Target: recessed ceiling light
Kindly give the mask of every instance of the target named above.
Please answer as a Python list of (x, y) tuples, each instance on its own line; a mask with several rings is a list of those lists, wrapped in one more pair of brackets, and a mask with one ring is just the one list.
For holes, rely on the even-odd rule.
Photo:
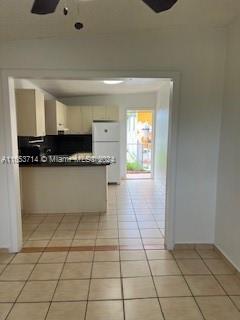
[(104, 80), (103, 83), (106, 84), (113, 85), (120, 84), (124, 82), (123, 80)]

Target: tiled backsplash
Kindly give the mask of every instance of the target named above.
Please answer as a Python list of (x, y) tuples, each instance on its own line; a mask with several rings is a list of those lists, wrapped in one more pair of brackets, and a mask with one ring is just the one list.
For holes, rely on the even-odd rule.
[[(49, 154), (66, 155), (73, 154), (79, 152), (92, 152), (92, 135), (47, 135), (48, 136), (38, 138), (30, 137), (18, 137), (18, 143), (19, 149), (21, 154), (24, 154), (31, 150), (35, 149), (35, 150), (39, 149), (41, 153), (46, 153), (47, 149)], [(35, 143), (31, 143), (31, 141), (39, 141)]]

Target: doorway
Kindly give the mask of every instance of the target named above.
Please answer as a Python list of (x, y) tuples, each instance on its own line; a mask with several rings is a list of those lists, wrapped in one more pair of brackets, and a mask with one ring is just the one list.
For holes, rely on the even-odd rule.
[(126, 175), (127, 179), (151, 179), (153, 176), (153, 163), (154, 155), (153, 157), (154, 136), (153, 131), (154, 133), (154, 114), (153, 110), (127, 110), (126, 124), (127, 130), (127, 137), (126, 160)]
[[(0, 121), (4, 130), (5, 134), (1, 136), (0, 142), (3, 146), (1, 155), (7, 154), (10, 157), (17, 157), (18, 152), (17, 145), (16, 111), (15, 106), (14, 79), (24, 78), (29, 79), (35, 78), (50, 79), (91, 79), (94, 77), (98, 79), (112, 76), (117, 78), (132, 77), (134, 73), (118, 72), (110, 72), (107, 74), (103, 72), (86, 72), (59, 70), (36, 70), (4, 70), (1, 74), (1, 79), (3, 84), (0, 92), (2, 96), (2, 103), (0, 106), (1, 111), (3, 111), (4, 116)], [(135, 72), (133, 76), (141, 78), (152, 76), (156, 78), (167, 79), (171, 82), (171, 102), (169, 106), (170, 118), (169, 124), (170, 128), (167, 155), (168, 155), (167, 178), (167, 199), (166, 220), (167, 224), (166, 247), (170, 249), (174, 247), (174, 236), (173, 232), (175, 209), (174, 205), (175, 189), (175, 179), (176, 175), (175, 168), (176, 161), (177, 123), (178, 96), (179, 92), (179, 73), (154, 72), (150, 73), (144, 72)], [(1, 171), (4, 175), (4, 179), (1, 182), (1, 188), (5, 180), (9, 182), (4, 185), (6, 191), (6, 195), (1, 205), (2, 208), (8, 208), (7, 214), (2, 217), (1, 221), (4, 221), (4, 228), (10, 230), (9, 234), (2, 233), (1, 243), (12, 252), (20, 251), (22, 244), (21, 231), (20, 198), (18, 168), (18, 164), (16, 163), (10, 166), (1, 167)]]

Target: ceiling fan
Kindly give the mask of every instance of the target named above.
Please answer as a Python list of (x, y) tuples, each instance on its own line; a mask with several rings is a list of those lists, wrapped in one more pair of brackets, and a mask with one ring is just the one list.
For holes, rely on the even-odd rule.
[[(33, 6), (31, 12), (35, 14), (49, 14), (55, 12), (56, 9), (60, 1), (61, 0), (35, 0), (33, 4)], [(145, 4), (151, 8), (154, 12), (158, 13), (169, 10), (178, 0), (142, 0)]]

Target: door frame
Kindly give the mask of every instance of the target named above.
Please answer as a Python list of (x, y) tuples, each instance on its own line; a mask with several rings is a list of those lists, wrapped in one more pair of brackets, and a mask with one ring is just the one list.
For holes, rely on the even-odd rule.
[(127, 151), (127, 112), (130, 111), (151, 111), (153, 116), (152, 130), (153, 136), (152, 148), (151, 165), (151, 178), (149, 179), (154, 179), (155, 159), (155, 135), (156, 115), (155, 108), (153, 107), (127, 107), (125, 111), (124, 122), (125, 120), (125, 147), (124, 145), (125, 153), (125, 165), (124, 176), (127, 181), (127, 157), (126, 159)]
[[(169, 128), (168, 151), (167, 174), (166, 201), (166, 238), (165, 242), (167, 249), (173, 249), (175, 243), (174, 234), (176, 209), (175, 205), (176, 199), (176, 175), (177, 153), (178, 121), (178, 112), (180, 85), (180, 73), (178, 72), (131, 70), (133, 71), (96, 71), (72, 70), (60, 69), (56, 70), (52, 69), (3, 69), (0, 75), (1, 82), (0, 93), (0, 112), (3, 116), (0, 125), (3, 126), (4, 135), (0, 138), (2, 142), (4, 155), (15, 158), (18, 154), (17, 137), (16, 108), (15, 104), (14, 81), (15, 78), (29, 79), (42, 79), (89, 80), (121, 78), (164, 78), (172, 80), (171, 101), (170, 105)], [(3, 190), (6, 189), (6, 197), (4, 197), (4, 203), (0, 203), (0, 211), (3, 212), (6, 223), (6, 230), (9, 230), (8, 239), (5, 244), (7, 248), (10, 252), (19, 252), (23, 244), (22, 235), (20, 195), (19, 174), (19, 167), (17, 163), (10, 165), (6, 165), (3, 172), (7, 181), (7, 185), (4, 184), (5, 179), (1, 179), (0, 183)]]

